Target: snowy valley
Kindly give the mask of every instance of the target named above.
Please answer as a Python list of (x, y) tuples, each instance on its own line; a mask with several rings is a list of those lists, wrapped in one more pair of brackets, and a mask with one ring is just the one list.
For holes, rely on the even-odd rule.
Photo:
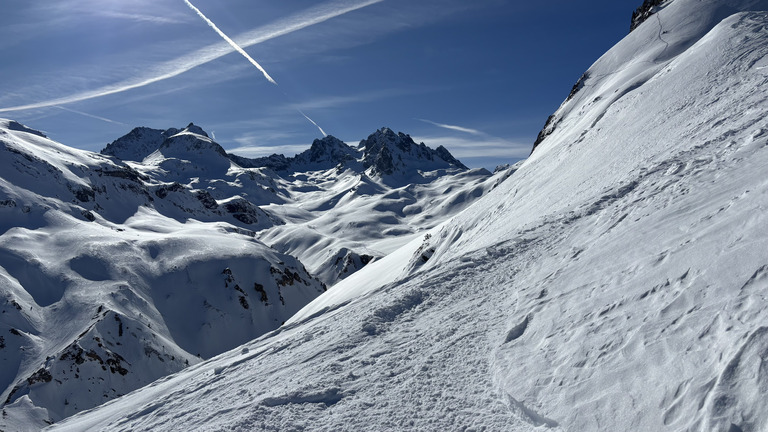
[(413, 143), (408, 136), (382, 128), (353, 148), (329, 136), (295, 157), (232, 158), (194, 124), (183, 130), (138, 130), (110, 145), (102, 155), (70, 149), (10, 120), (2, 122), (0, 260), (3, 408), (0, 430), (36, 430), (52, 420), (55, 431), (215, 430), (238, 431), (368, 430), (551, 431), (766, 431), (768, 378), (768, 13), (766, 0), (648, 0), (633, 17), (631, 33), (591, 65), (544, 127), (528, 160), (496, 173), (467, 169), (447, 153)]

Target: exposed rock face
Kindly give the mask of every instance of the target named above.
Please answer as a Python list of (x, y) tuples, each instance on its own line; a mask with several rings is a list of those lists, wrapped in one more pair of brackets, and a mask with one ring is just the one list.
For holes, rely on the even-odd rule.
[(344, 279), (366, 266), (377, 258), (368, 254), (361, 254), (347, 248), (342, 248), (330, 257), (322, 267), (324, 271), (317, 277), (328, 281), (332, 285)]
[(384, 127), (370, 135), (355, 148), (330, 135), (314, 141), (311, 148), (293, 157), (276, 154), (266, 157), (252, 159), (231, 155), (230, 159), (242, 167), (251, 168), (265, 167), (277, 172), (289, 172), (324, 170), (334, 168), (344, 169), (349, 168), (361, 173), (367, 170), (366, 174), (376, 177), (397, 174), (411, 174), (420, 170), (427, 171), (442, 169), (450, 169), (469, 170), (466, 166), (450, 154), (448, 150), (441, 146), (433, 150), (422, 143), (418, 144), (408, 135), (401, 132), (396, 133), (388, 128)]
[(428, 170), (454, 168), (468, 169), (457, 160), (442, 146), (437, 150), (430, 149), (424, 143), (416, 144), (410, 136), (401, 132), (397, 133), (388, 128), (384, 127), (373, 133), (367, 139), (360, 141), (359, 148), (365, 153), (362, 160), (364, 168), (370, 168), (370, 174), (374, 176), (389, 175), (397, 173), (406, 174), (418, 169)]
[(548, 117), (543, 128), (539, 133), (533, 145), (531, 153), (533, 153), (539, 144), (553, 132), (555, 127), (557, 123), (555, 114)]
[(236, 155), (230, 155), (231, 160), (243, 168), (259, 168), (264, 167), (278, 172), (283, 171), (288, 171), (292, 158), (288, 158), (281, 154), (273, 154), (269, 156), (258, 158), (248, 158)]
[(634, 31), (635, 29), (652, 15), (655, 13), (654, 9), (659, 6), (667, 0), (645, 0), (642, 5), (633, 11), (630, 28), (630, 32)]
[(357, 157), (357, 151), (340, 140), (330, 135), (320, 139), (315, 139), (309, 149), (297, 155), (293, 160), (293, 164), (299, 166), (310, 166), (315, 169), (328, 169), (333, 167), (355, 161)]
[(470, 169), (462, 163), (451, 154), (444, 146), (440, 145), (435, 150), (435, 154), (440, 158), (444, 160), (450, 164), (458, 168), (465, 169)]

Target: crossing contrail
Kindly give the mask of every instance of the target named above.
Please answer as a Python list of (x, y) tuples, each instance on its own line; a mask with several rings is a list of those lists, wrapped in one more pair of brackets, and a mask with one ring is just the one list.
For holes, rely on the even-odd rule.
[(208, 18), (188, 0), (183, 1), (195, 12), (234, 49), (241, 54), (261, 72), (267, 80), (273, 84), (277, 85), (276, 81), (271, 77), (261, 65), (257, 62), (243, 49), (223, 32)]
[[(143, 73), (115, 83), (73, 94), (37, 102), (0, 108), (0, 113), (43, 108), (89, 100), (116, 94), (144, 87), (165, 80), (173, 78), (202, 65), (206, 64), (231, 53), (232, 46), (223, 41), (151, 67), (142, 68)], [(262, 43), (327, 21), (336, 17), (379, 3), (385, 0), (358, 0), (342, 1), (336, 0), (315, 6), (269, 24), (244, 33), (238, 38), (244, 41), (240, 44), (247, 47)]]
[[(233, 48), (242, 55), (261, 72), (268, 81), (277, 86), (277, 82), (267, 73), (265, 69), (242, 48), (222, 31), (208, 18), (188, 0), (183, 1), (220, 36)], [(323, 136), (328, 136), (325, 132), (318, 124), (299, 109), (296, 110), (320, 131)]]

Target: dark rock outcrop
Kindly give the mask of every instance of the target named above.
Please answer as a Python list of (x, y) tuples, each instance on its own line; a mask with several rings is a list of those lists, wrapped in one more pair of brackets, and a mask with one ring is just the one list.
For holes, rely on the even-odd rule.
[(630, 33), (636, 29), (642, 23), (655, 13), (655, 8), (659, 6), (667, 0), (645, 0), (642, 5), (635, 10), (632, 14), (630, 29)]

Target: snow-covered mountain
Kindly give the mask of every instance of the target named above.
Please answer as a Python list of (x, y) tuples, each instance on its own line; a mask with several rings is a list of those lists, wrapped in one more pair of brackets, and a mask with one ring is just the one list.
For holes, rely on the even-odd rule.
[[(57, 144), (40, 133), (12, 121), (1, 120), (0, 129), (0, 349), (0, 398), (6, 404), (22, 400), (47, 409), (47, 418), (57, 420), (96, 405), (245, 342), (275, 328), (326, 288), (293, 257), (279, 253), (255, 239), (255, 232), (232, 225), (244, 214), (201, 198), (200, 192), (158, 181), (117, 160)], [(170, 139), (187, 142), (183, 133)], [(261, 209), (257, 216), (269, 220)]]
[(461, 213), (344, 280), (302, 310), (278, 330), (112, 402), (54, 425), (53, 430), (342, 430), (765, 431), (768, 420), (765, 397), (768, 386), (768, 179), (768, 1), (755, 0), (668, 0), (652, 7), (652, 14), (591, 67), (549, 122), (531, 157), (505, 181)]
[[(402, 176), (373, 172), (363, 161), (366, 154), (331, 137), (316, 141), (308, 151), (290, 159), (305, 171), (277, 174), (268, 167), (244, 168), (197, 125), (165, 130), (138, 128), (107, 146), (101, 154), (77, 150), (52, 141), (43, 134), (12, 120), (0, 120), (0, 402), (3, 407), (0, 430), (16, 430), (26, 423), (31, 429), (95, 406), (272, 331), (335, 282), (351, 274), (417, 233), (437, 225), (489, 190), (504, 173), (492, 177), (486, 170), (469, 170), (443, 151), (435, 152), (400, 133), (394, 144), (402, 147), (398, 161)], [(311, 272), (294, 254), (314, 258)], [(288, 234), (300, 235), (309, 229), (315, 236), (284, 240)], [(418, 185), (396, 183), (406, 177), (420, 180)], [(349, 166), (338, 168), (339, 151)], [(311, 243), (302, 253), (292, 246)], [(393, 135), (388, 128), (371, 136)], [(411, 156), (408, 145), (417, 149)]]
[(385, 127), (378, 130), (360, 142), (357, 148), (352, 147), (332, 136), (328, 136), (314, 141), (311, 148), (293, 157), (275, 154), (267, 157), (252, 159), (235, 156), (231, 159), (244, 167), (258, 168), (265, 167), (277, 172), (290, 173), (325, 170), (335, 168), (340, 171), (347, 169), (372, 177), (384, 177), (389, 185), (396, 180), (402, 185), (415, 182), (424, 182), (429, 180), (429, 176), (425, 177), (424, 173), (439, 170), (469, 170), (466, 166), (456, 159), (442, 146), (432, 150), (423, 143), (418, 144), (408, 135), (401, 132), (397, 133)]
[(192, 189), (213, 206), (215, 201), (229, 210), (242, 209), (233, 213), (242, 227), (259, 231), (259, 239), (280, 251), (298, 257), (310, 271), (328, 285), (334, 284), (373, 260), (384, 256), (423, 231), (433, 227), (462, 210), (497, 184), (510, 170), (492, 176), (486, 169), (469, 170), (443, 147), (433, 150), (422, 143), (417, 144), (406, 134), (383, 127), (353, 147), (332, 136), (316, 139), (309, 149), (292, 157), (275, 154), (268, 157), (250, 159), (227, 153), (198, 126), (191, 124), (186, 128), (165, 130), (137, 128), (107, 146), (101, 153), (118, 157), (137, 170), (178, 188)]

